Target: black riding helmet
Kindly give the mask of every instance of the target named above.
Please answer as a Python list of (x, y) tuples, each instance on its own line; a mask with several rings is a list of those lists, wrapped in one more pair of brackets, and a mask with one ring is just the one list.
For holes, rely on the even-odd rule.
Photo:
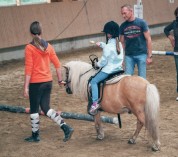
[(119, 26), (116, 22), (112, 21), (111, 21), (109, 22), (108, 22), (105, 24), (102, 32), (105, 32), (107, 35), (107, 33), (111, 34), (113, 38), (119, 37)]

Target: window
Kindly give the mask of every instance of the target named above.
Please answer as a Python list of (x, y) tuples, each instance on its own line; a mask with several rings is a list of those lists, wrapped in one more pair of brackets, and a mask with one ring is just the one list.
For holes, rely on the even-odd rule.
[(169, 0), (170, 3), (174, 3), (174, 0)]
[(11, 6), (18, 6), (22, 5), (35, 4), (46, 3), (59, 2), (72, 1), (70, 2), (75, 1), (84, 1), (84, 2), (87, 0), (0, 0), (0, 7)]
[(52, 1), (50, 0), (0, 0), (0, 7), (5, 6), (17, 6), (21, 5), (36, 4), (45, 3), (49, 3)]
[(19, 0), (21, 5), (33, 4), (46, 3), (47, 3), (47, 0)]
[(63, 2), (63, 0), (51, 0), (51, 2)]
[(17, 4), (16, 0), (1, 0), (0, 2), (0, 6), (8, 6), (17, 5)]

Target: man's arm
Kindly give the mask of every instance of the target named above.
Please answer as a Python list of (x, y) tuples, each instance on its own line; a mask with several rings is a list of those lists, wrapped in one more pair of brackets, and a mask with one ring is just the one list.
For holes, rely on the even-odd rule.
[(148, 31), (144, 32), (145, 40), (146, 38), (147, 48), (147, 60), (146, 60), (148, 65), (149, 64), (152, 62), (152, 42), (151, 37), (149, 29)]
[(151, 59), (152, 53), (152, 42), (151, 38), (150, 31), (146, 31), (145, 33), (144, 31), (144, 35), (146, 40), (147, 46), (147, 50), (149, 51), (147, 51), (149, 59), (150, 57)]
[(124, 35), (120, 35), (120, 41), (124, 50), (125, 50), (125, 44), (124, 39)]
[(165, 34), (169, 39), (171, 43), (172, 47), (175, 47), (175, 40), (173, 35), (169, 33), (174, 29), (175, 25), (175, 21), (173, 21), (173, 22), (164, 28), (164, 32)]
[(175, 47), (175, 40), (173, 36), (174, 35), (169, 34), (171, 35), (168, 35), (168, 37), (171, 43), (172, 47)]

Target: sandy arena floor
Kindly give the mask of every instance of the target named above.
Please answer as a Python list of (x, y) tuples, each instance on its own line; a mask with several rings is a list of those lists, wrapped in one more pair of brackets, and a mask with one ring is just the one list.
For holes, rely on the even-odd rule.
[[(131, 145), (127, 144), (129, 137), (134, 133), (136, 125), (136, 120), (134, 116), (129, 114), (121, 115), (123, 128), (121, 129), (115, 125), (103, 123), (105, 134), (105, 139), (101, 141), (96, 140), (96, 135), (93, 122), (81, 121), (66, 119), (65, 121), (73, 127), (75, 131), (70, 141), (65, 143), (62, 141), (63, 137), (63, 133), (56, 124), (46, 117), (42, 116), (40, 118), (41, 141), (38, 143), (30, 143), (24, 142), (24, 138), (31, 134), (31, 129), (29, 116), (28, 114), (14, 113), (0, 111), (0, 157), (57, 157), (136, 157), (178, 157), (178, 102), (174, 101), (177, 96), (176, 89), (176, 75), (174, 59), (172, 56), (159, 56), (155, 55), (153, 58), (153, 64), (147, 67), (147, 79), (158, 87), (161, 99), (160, 110), (160, 139), (162, 144), (161, 151), (157, 152), (152, 152), (150, 147), (151, 145), (150, 140), (147, 136), (145, 128), (143, 128), (139, 136), (135, 145)], [(11, 61), (0, 66), (0, 104), (29, 107), (29, 101), (22, 96), (23, 91), (24, 71), (24, 61)], [(56, 80), (55, 72), (53, 69), (54, 80), (51, 101), (51, 107), (55, 109), (67, 112), (86, 113), (86, 103), (75, 97), (70, 95), (67, 95), (63, 87), (59, 87)], [(89, 62), (88, 56), (94, 53), (100, 56), (102, 50), (93, 48), (70, 53), (59, 55), (60, 61), (64, 64), (69, 61), (79, 59), (83, 61)], [(168, 40), (164, 35), (159, 37), (153, 37), (153, 50), (171, 51), (172, 49)], [(117, 116), (105, 113), (102, 113), (102, 115)]]

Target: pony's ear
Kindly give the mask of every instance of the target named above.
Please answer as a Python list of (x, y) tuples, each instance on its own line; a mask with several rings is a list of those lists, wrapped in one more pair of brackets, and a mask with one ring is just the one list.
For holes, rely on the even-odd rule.
[(66, 68), (64, 69), (69, 68), (65, 65), (62, 65), (62, 67)]
[(62, 67), (63, 67), (67, 70), (69, 70), (69, 67), (65, 65), (62, 65)]

